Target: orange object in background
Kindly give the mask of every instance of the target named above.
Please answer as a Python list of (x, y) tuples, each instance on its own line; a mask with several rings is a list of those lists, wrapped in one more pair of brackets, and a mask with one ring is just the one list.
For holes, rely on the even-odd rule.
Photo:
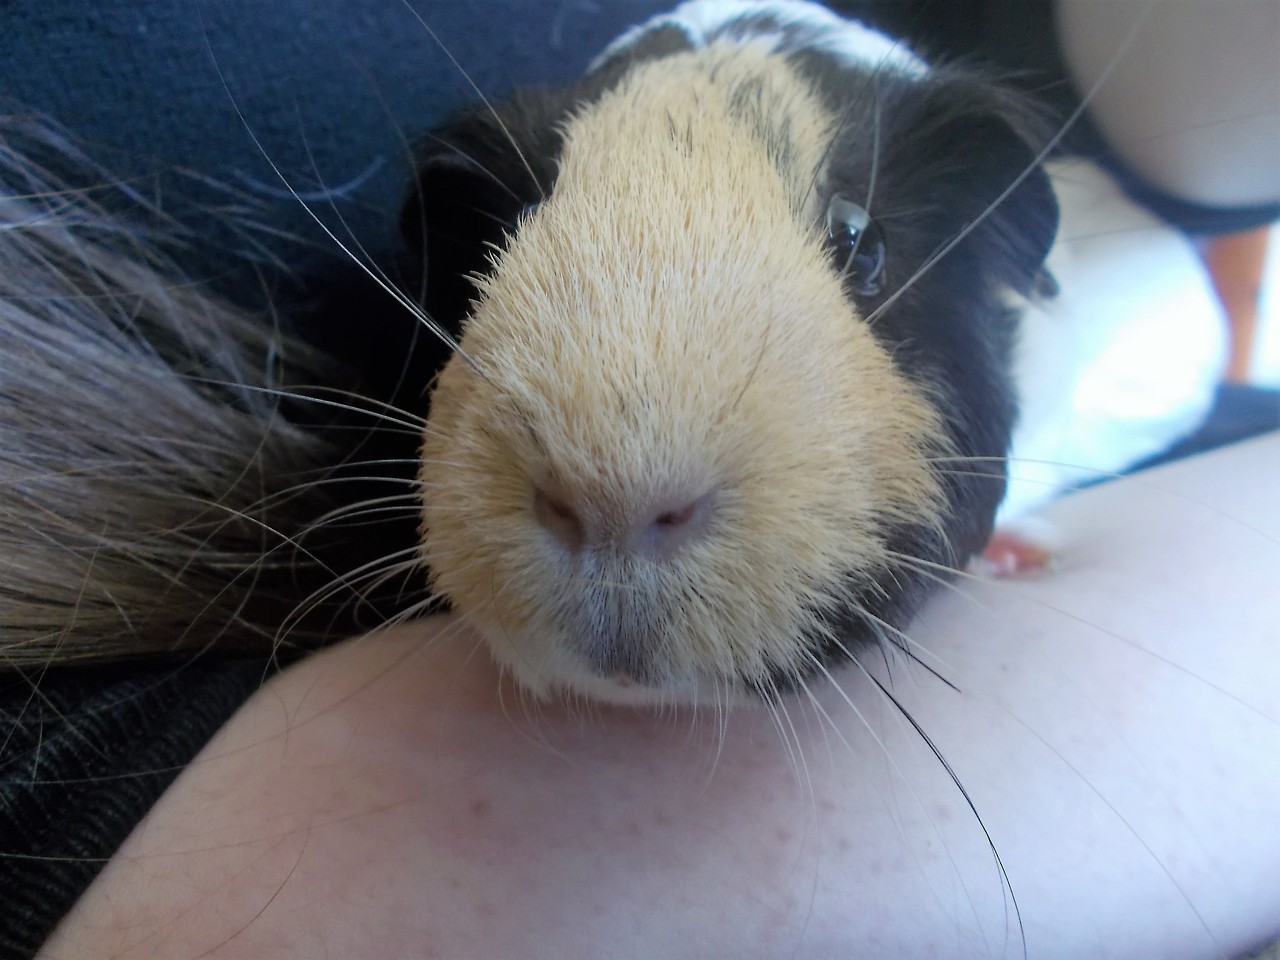
[(1261, 283), (1271, 227), (1261, 227), (1253, 230), (1212, 238), (1204, 244), (1203, 253), (1218, 296), (1224, 307), (1230, 327), (1230, 356), (1225, 378), (1231, 382), (1242, 383), (1248, 380), (1257, 331)]

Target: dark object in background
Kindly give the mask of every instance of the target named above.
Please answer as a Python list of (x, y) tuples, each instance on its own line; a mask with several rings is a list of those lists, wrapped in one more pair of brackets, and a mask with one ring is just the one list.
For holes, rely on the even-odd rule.
[(1144, 469), (1254, 437), (1280, 428), (1280, 391), (1232, 384), (1222, 384), (1218, 388), (1212, 411), (1200, 428), (1165, 452), (1139, 464), (1134, 470)]

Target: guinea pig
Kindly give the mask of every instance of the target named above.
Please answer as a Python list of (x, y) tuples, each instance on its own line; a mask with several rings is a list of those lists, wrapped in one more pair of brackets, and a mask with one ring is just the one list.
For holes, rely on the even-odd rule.
[(1040, 164), (1045, 139), (1032, 108), (979, 73), (926, 62), (891, 39), (803, 0), (692, 0), (620, 37), (570, 89), (526, 92), (464, 112), (423, 145), (417, 196), (403, 217), (427, 264), (428, 313), (457, 318), (458, 348), (434, 385), (422, 453), (422, 556), (435, 590), (484, 636), (498, 662), (537, 695), (559, 691), (612, 702), (665, 703), (772, 698), (858, 655), (870, 642), (896, 642), (924, 597), (986, 543), (1001, 494), (1016, 404), (1010, 372), (1020, 304), (1046, 288), (1043, 264), (1058, 226), (1054, 191)]
[[(384, 413), (378, 398), (304, 386), (335, 375), (329, 360), (186, 282), (141, 232), (27, 164), (5, 162), (4, 281), (14, 289), (0, 320), (12, 356), (0, 368), (0, 394), (8, 398), (0, 504), (11, 576), (0, 624), (0, 652), (9, 666), (196, 650), (311, 645), (360, 630), (377, 582), (398, 580), (409, 567), (486, 639), (496, 659), (528, 689), (643, 704), (773, 698), (879, 643), (896, 643), (921, 601), (989, 538), (1016, 413), (1011, 357), (1021, 309), (1045, 286), (1043, 264), (1058, 222), (1054, 191), (1039, 162), (1047, 137), (1032, 108), (976, 71), (931, 65), (887, 37), (802, 0), (694, 0), (621, 36), (576, 84), (469, 108), (423, 142), (417, 188), (401, 222), (425, 273), (425, 310), (444, 336), (428, 344), (415, 389), (431, 389), (424, 431), (409, 411)], [(375, 447), (368, 422), (413, 430), (412, 449)], [(431, 596), (408, 604), (397, 584), (392, 616), (430, 607)]]

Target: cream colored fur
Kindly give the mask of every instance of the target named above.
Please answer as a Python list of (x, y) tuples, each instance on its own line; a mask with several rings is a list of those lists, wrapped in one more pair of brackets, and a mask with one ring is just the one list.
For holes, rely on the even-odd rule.
[[(941, 444), (936, 413), (904, 380), (844, 295), (819, 233), (822, 200), (814, 184), (835, 120), (786, 64), (760, 47), (718, 45), (638, 67), (616, 88), (567, 122), (561, 167), (553, 194), (523, 223), (497, 260), (461, 341), (476, 367), (456, 356), (439, 379), (424, 449), (424, 555), (439, 588), (484, 633), (498, 659), (534, 692), (560, 688), (617, 699), (637, 694), (592, 673), (578, 651), (593, 630), (646, 636), (658, 667), (660, 689), (641, 691), (640, 699), (681, 699), (744, 689), (744, 682), (804, 666), (819, 613), (850, 587), (890, 566), (880, 537), (887, 520), (933, 520), (938, 484), (922, 453)], [(713, 495), (714, 513), (705, 535), (664, 561), (596, 551), (573, 557), (535, 522), (532, 500), (538, 487), (559, 490), (603, 526), (658, 497)]]

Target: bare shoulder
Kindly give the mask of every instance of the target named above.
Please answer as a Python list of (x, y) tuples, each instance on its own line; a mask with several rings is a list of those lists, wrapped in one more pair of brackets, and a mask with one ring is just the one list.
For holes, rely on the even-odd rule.
[[(908, 662), (848, 669), (833, 685), (757, 710), (663, 714), (531, 705), (498, 679), (475, 638), (445, 618), (339, 646), (281, 675), (238, 713), (143, 822), (46, 947), (45, 956), (568, 956), (573, 955), (1022, 956), (1045, 957), (1228, 956), (1274, 935), (1280, 842), (1273, 812), (1280, 807), (1280, 663), (1273, 595), (1280, 567), (1280, 434), (1207, 456), (1072, 496), (1049, 511), (1065, 537), (1060, 566), (1043, 580), (1013, 584), (969, 583), (934, 600), (911, 630), (911, 649), (956, 688)], [(925, 732), (966, 790), (962, 795), (912, 723)]]

